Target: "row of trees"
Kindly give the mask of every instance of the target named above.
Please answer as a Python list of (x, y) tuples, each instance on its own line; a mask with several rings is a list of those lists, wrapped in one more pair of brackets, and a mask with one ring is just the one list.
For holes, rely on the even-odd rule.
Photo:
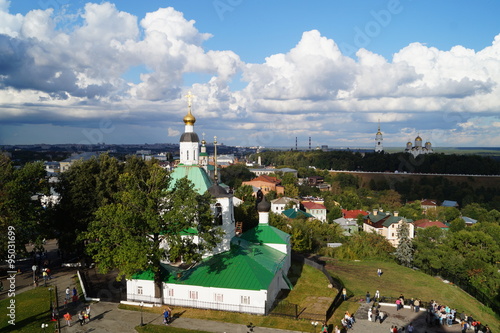
[[(204, 253), (214, 248), (221, 238), (223, 232), (214, 224), (211, 206), (213, 199), (208, 192), (201, 195), (195, 191), (191, 182), (184, 177), (171, 187), (169, 174), (154, 161), (147, 162), (135, 157), (130, 157), (123, 163), (104, 154), (86, 161), (78, 161), (67, 171), (61, 174), (55, 188), (62, 198), (57, 205), (42, 207), (39, 197), (44, 194), (49, 194), (49, 185), (42, 163), (28, 163), (19, 168), (13, 168), (9, 159), (0, 154), (0, 225), (5, 234), (9, 225), (16, 229), (16, 249), (19, 256), (26, 255), (25, 244), (46, 238), (58, 238), (59, 248), (67, 260), (87, 255), (88, 260), (96, 261), (102, 273), (118, 267), (121, 276), (129, 278), (138, 271), (149, 270), (155, 273), (155, 279), (159, 282), (159, 261), (167, 258), (172, 261), (180, 259), (187, 263), (198, 262)], [(195, 243), (193, 237), (181, 237), (181, 231), (195, 229), (200, 241)], [(5, 259), (7, 246), (3, 243), (1, 256)], [(168, 252), (159, 245), (163, 242), (168, 243)], [(6, 243), (6, 236), (0, 241)]]
[[(297, 168), (307, 168), (312, 165), (319, 169), (330, 170), (344, 170), (353, 171), (358, 170), (376, 172), (394, 171), (418, 173), (461, 174), (469, 174), (496, 175), (500, 174), (500, 161), (494, 159), (490, 157), (474, 155), (437, 154), (421, 155), (416, 158), (409, 154), (403, 153), (388, 154), (369, 152), (364, 153), (345, 151), (325, 151), (316, 150), (314, 151), (266, 151), (259, 154), (264, 165), (288, 165)], [(253, 159), (257, 160), (254, 155)]]

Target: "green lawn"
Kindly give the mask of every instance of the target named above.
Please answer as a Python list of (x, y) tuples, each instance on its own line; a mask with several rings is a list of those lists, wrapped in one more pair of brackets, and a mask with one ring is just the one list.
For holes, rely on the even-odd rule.
[(50, 296), (48, 288), (42, 287), (38, 287), (38, 288), (24, 292), (15, 296), (15, 309), (15, 327), (7, 322), (11, 319), (5, 315), (5, 309), (9, 306), (11, 298), (8, 298), (0, 301), (0, 306), (2, 315), (0, 318), (0, 332), (20, 332), (27, 333), (34, 332), (38, 333), (42, 331), (41, 327), (42, 323), (49, 324), (47, 331), (53, 331), (54, 323), (50, 321)]
[[(373, 295), (378, 288), (382, 296), (398, 297), (401, 293), (407, 298), (419, 298), (423, 301), (434, 300), (441, 304), (446, 304), (481, 320), (483, 324), (488, 324), (494, 332), (500, 332), (500, 317), (493, 312), (491, 308), (486, 307), (456, 286), (444, 283), (441, 279), (390, 262), (368, 261), (343, 261), (331, 260), (327, 262), (327, 267), (332, 276), (336, 276), (346, 285), (350, 295), (352, 295), (350, 304), (356, 304), (360, 298), (364, 298), (367, 291)], [(379, 267), (384, 271), (383, 275), (379, 278), (376, 273)]]

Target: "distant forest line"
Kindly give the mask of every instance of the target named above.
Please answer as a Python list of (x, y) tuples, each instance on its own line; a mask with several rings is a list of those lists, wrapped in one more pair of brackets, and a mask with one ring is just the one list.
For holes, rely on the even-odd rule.
[(296, 168), (313, 166), (320, 169), (329, 170), (363, 171), (374, 172), (394, 172), (452, 174), (493, 175), (500, 175), (500, 161), (490, 157), (477, 155), (439, 154), (435, 153), (433, 154), (421, 155), (415, 158), (411, 155), (407, 153), (397, 153), (393, 154), (385, 153), (365, 153), (345, 151), (326, 151), (315, 150), (311, 151), (265, 151), (259, 154), (264, 165), (283, 165), (292, 166)]
[[(300, 177), (304, 177), (318, 174), (325, 175), (318, 170), (334, 170), (380, 172), (389, 172), (393, 174), (367, 173), (348, 173), (359, 180), (358, 186), (377, 191), (396, 190), (401, 196), (402, 203), (415, 200), (428, 199), (457, 201), (461, 208), (471, 203), (481, 203), (485, 208), (500, 210), (500, 161), (487, 157), (471, 155), (454, 155), (434, 154), (421, 156), (415, 159), (410, 155), (402, 153), (395, 154), (357, 153), (338, 151), (325, 152), (319, 151), (299, 152), (291, 151), (285, 152), (268, 151), (260, 153), (263, 165), (285, 166), (297, 169)], [(498, 177), (452, 176), (434, 176), (433, 173), (442, 174), (457, 174), (498, 175)], [(417, 175), (413, 173), (428, 173), (431, 175)]]

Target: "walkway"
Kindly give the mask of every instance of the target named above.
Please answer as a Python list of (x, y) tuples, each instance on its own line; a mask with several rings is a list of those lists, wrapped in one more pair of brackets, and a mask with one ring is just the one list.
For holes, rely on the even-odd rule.
[(390, 327), (395, 325), (399, 328), (404, 326), (405, 328), (411, 322), (414, 327), (414, 332), (441, 333), (448, 333), (461, 332), (460, 324), (456, 323), (449, 327), (447, 325), (430, 327), (426, 324), (426, 318), (427, 314), (425, 310), (422, 310), (418, 313), (410, 310), (409, 307), (397, 311), (395, 306), (389, 305), (382, 305), (380, 310), (386, 314), (382, 323), (368, 321), (368, 317), (367, 313), (370, 305), (363, 303), (355, 314), (356, 322), (353, 327), (349, 332), (354, 333), (364, 333), (368, 332), (373, 333), (385, 333), (389, 332)]

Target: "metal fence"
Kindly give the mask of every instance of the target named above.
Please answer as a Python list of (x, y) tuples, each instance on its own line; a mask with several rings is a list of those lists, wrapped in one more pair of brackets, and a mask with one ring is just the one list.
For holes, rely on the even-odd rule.
[[(220, 302), (212, 302), (202, 301), (191, 299), (187, 300), (170, 297), (164, 297), (163, 303), (171, 306), (175, 306), (191, 308), (195, 308), (208, 309), (232, 312), (250, 313), (257, 314), (265, 315), (265, 304), (261, 307), (242, 304), (231, 304)], [(134, 294), (127, 294), (127, 301), (155, 303), (159, 303), (160, 299), (149, 296)]]

